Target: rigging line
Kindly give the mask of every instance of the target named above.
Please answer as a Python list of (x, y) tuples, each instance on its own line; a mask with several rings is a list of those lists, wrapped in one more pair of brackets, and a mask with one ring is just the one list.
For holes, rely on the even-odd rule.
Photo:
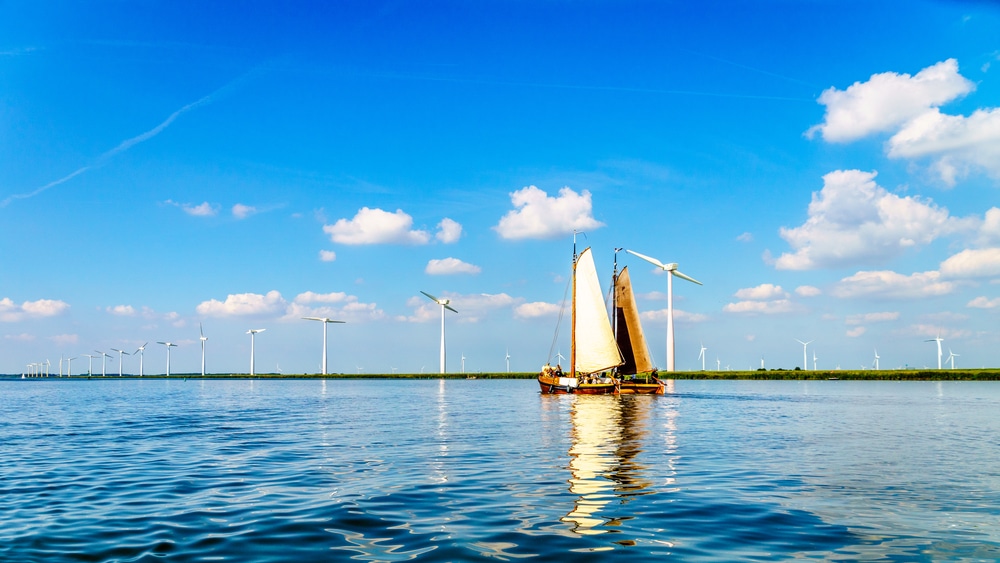
[(572, 282), (572, 275), (568, 280), (564, 290), (564, 295), (562, 299), (554, 335), (551, 343), (547, 358), (547, 363), (551, 363), (551, 359), (553, 358), (553, 352), (556, 347), (559, 334), (559, 329), (561, 326), (565, 311), (568, 293)]

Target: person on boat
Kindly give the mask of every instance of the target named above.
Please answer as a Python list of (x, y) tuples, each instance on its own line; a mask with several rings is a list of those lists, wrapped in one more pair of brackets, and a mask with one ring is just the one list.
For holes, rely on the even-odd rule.
[(553, 372), (551, 365), (547, 362), (543, 367), (541, 371), (543, 375), (548, 376), (552, 376), (552, 372)]
[(563, 371), (561, 367), (561, 364), (557, 364), (556, 368), (555, 369), (555, 374), (558, 378), (563, 376)]

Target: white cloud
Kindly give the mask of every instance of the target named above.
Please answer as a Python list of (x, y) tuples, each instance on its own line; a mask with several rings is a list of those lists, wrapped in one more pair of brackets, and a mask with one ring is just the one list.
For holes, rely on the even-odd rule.
[(951, 278), (967, 278), (1000, 276), (1000, 248), (987, 248), (985, 249), (970, 249), (964, 250), (950, 257), (940, 264), (940, 275)]
[(214, 299), (203, 302), (196, 307), (196, 311), (199, 315), (224, 317), (229, 316), (246, 316), (274, 314), (284, 310), (287, 304), (278, 291), (273, 290), (264, 295), (251, 293), (228, 295), (224, 303)]
[(288, 305), (281, 320), (289, 321), (298, 320), (306, 316), (330, 318), (347, 322), (361, 322), (381, 319), (385, 317), (384, 311), (378, 308), (376, 304), (359, 302), (358, 297), (341, 292), (334, 292), (323, 294), (307, 291), (296, 296), (292, 303)]
[(782, 314), (794, 312), (800, 309), (796, 304), (787, 299), (780, 299), (768, 301), (741, 301), (734, 303), (728, 303), (722, 308), (725, 312), (741, 314)]
[(744, 300), (762, 300), (783, 299), (788, 297), (788, 293), (779, 286), (771, 284), (762, 284), (755, 287), (741, 289), (736, 292), (734, 296), (739, 299)]
[(33, 342), (36, 338), (35, 336), (27, 333), (22, 333), (15, 335), (5, 335), (4, 339), (13, 341), (22, 342)]
[(218, 207), (207, 202), (207, 201), (197, 205), (186, 203), (179, 203), (168, 199), (165, 203), (179, 208), (189, 215), (201, 217), (206, 217), (215, 216), (218, 212)]
[(320, 260), (324, 262), (332, 262), (336, 260), (336, 254), (334, 251), (326, 250), (320, 250), (319, 253)]
[[(699, 313), (692, 313), (674, 308), (673, 313), (675, 322), (684, 323), (697, 323), (709, 320), (707, 315)], [(668, 315), (667, 309), (653, 310), (640, 313), (640, 318), (647, 321), (659, 323), (660, 322), (666, 322)]]
[(980, 227), (979, 242), (984, 245), (1000, 243), (1000, 208), (993, 207), (985, 213), (984, 219)]
[(131, 316), (135, 315), (135, 310), (132, 306), (128, 305), (118, 305), (114, 306), (105, 308), (107, 312), (113, 315), (120, 316)]
[(383, 244), (426, 244), (430, 239), (430, 233), (420, 230), (411, 230), (413, 220), (411, 216), (399, 209), (394, 213), (390, 213), (377, 208), (373, 209), (365, 207), (358, 211), (353, 219), (339, 219), (334, 225), (324, 225), (323, 230), (330, 235), (333, 242), (350, 245)]
[(352, 300), (356, 300), (356, 297), (347, 294), (343, 292), (333, 292), (324, 294), (320, 294), (310, 291), (298, 294), (293, 301), (300, 304), (327, 303), (325, 304), (336, 303), (344, 303)]
[(447, 244), (457, 242), (461, 237), (463, 229), (459, 223), (449, 218), (444, 218), (438, 225), (438, 233), (434, 236), (441, 242)]
[(231, 212), (234, 217), (241, 220), (246, 218), (257, 213), (258, 209), (254, 206), (250, 206), (238, 203), (233, 206)]
[(811, 138), (817, 131), (821, 132), (823, 139), (829, 142), (845, 142), (858, 139), (873, 133), (889, 131), (934, 108), (967, 94), (975, 89), (975, 84), (958, 74), (958, 65), (956, 59), (949, 59), (923, 69), (914, 76), (889, 72), (872, 75), (867, 82), (857, 82), (843, 91), (833, 88), (826, 89), (819, 98), (819, 102), (827, 107), (824, 123), (810, 128), (807, 134)]
[(567, 186), (560, 190), (558, 197), (551, 197), (545, 192), (534, 186), (529, 186), (510, 194), (512, 203), (515, 208), (502, 217), (494, 228), (503, 239), (553, 238), (566, 235), (578, 230), (584, 231), (598, 228), (604, 225), (592, 217), (591, 193), (585, 189), (579, 194)]
[(910, 158), (931, 157), (932, 167), (947, 185), (952, 186), (974, 169), (981, 169), (995, 178), (1000, 178), (1000, 108), (977, 110), (968, 117), (942, 114), (938, 109), (930, 110), (909, 122), (888, 141), (887, 148), (888, 156), (892, 158)]
[(973, 308), (991, 309), (1000, 307), (1000, 297), (991, 299), (984, 296), (980, 296), (970, 301), (966, 306)]
[(754, 238), (751, 232), (745, 232), (740, 235), (736, 237), (736, 240), (742, 242), (752, 242)]
[(871, 263), (896, 256), (908, 248), (928, 244), (942, 235), (969, 228), (972, 222), (959, 220), (949, 217), (948, 211), (914, 197), (902, 197), (890, 193), (875, 183), (876, 173), (856, 170), (840, 170), (824, 175), (824, 186), (820, 192), (814, 192), (808, 208), (809, 217), (803, 225), (793, 228), (780, 228), (780, 234), (789, 244), (795, 252), (782, 254), (774, 263), (776, 269), (801, 270)]
[(940, 272), (934, 271), (913, 274), (909, 276), (890, 271), (862, 271), (842, 279), (831, 293), (835, 296), (841, 298), (856, 298), (860, 297), (892, 299), (918, 299), (927, 297), (943, 295), (953, 292), (957, 287), (954, 282), (942, 281)]
[(425, 269), (425, 273), (432, 275), (472, 274), (477, 274), (481, 272), (481, 267), (464, 262), (458, 259), (449, 257), (444, 259), (433, 259), (429, 261)]
[(41, 299), (36, 301), (26, 301), (19, 305), (15, 303), (9, 298), (4, 298), (0, 300), (0, 322), (19, 322), (26, 319), (49, 317), (60, 315), (68, 309), (70, 305), (60, 300)]
[(515, 307), (514, 312), (515, 317), (524, 319), (553, 316), (557, 316), (561, 310), (561, 305), (543, 302), (531, 302), (529, 303), (524, 303)]
[(817, 296), (822, 294), (822, 292), (819, 288), (812, 286), (807, 285), (803, 285), (796, 288), (795, 293), (801, 296), (806, 297), (812, 297)]
[[(458, 311), (458, 313), (448, 312), (447, 314), (455, 319), (455, 322), (466, 323), (473, 323), (478, 322), (494, 310), (516, 307), (522, 303), (522, 299), (512, 297), (504, 293), (496, 294), (470, 294), (466, 295), (443, 293), (435, 296), (441, 299), (450, 299), (449, 306)], [(398, 320), (410, 322), (424, 322), (436, 320), (440, 320), (441, 308), (438, 304), (421, 295), (412, 297), (408, 300), (407, 304), (415, 308), (414, 315), (407, 317), (399, 317)]]
[(859, 337), (867, 331), (866, 327), (859, 326), (846, 331), (846, 336), (854, 338)]
[(855, 325), (866, 324), (876, 322), (886, 322), (896, 320), (900, 317), (900, 312), (879, 312), (875, 313), (871, 313), (851, 315), (845, 318), (846, 325)]

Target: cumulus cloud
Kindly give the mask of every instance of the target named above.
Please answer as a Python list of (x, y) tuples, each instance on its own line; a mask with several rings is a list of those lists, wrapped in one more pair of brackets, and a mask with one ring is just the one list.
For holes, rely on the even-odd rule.
[(296, 296), (292, 303), (288, 304), (282, 320), (297, 320), (307, 316), (328, 318), (350, 322), (361, 322), (381, 319), (385, 317), (385, 312), (374, 303), (365, 303), (360, 301), (358, 297), (342, 292), (318, 293), (307, 291)]
[(356, 297), (350, 296), (344, 292), (332, 292), (323, 294), (307, 291), (295, 296), (294, 303), (304, 304), (325, 303), (325, 304), (336, 303), (344, 303), (352, 300), (356, 300)]
[(168, 199), (165, 203), (179, 208), (189, 215), (200, 217), (208, 217), (217, 215), (218, 211), (218, 206), (211, 204), (207, 201), (196, 205), (188, 203), (179, 203)]
[(529, 186), (510, 194), (512, 203), (515, 208), (504, 215), (494, 229), (503, 239), (542, 239), (563, 236), (574, 232), (599, 228), (604, 225), (592, 217), (591, 193), (585, 189), (579, 194), (568, 187), (561, 188), (557, 197), (551, 197), (544, 191), (534, 186)]
[(439, 230), (435, 236), (440, 242), (447, 244), (457, 242), (461, 237), (463, 229), (459, 223), (449, 218), (444, 218), (437, 226)]
[(994, 178), (1000, 178), (1000, 108), (979, 109), (967, 117), (959, 115), (945, 115), (935, 108), (910, 121), (887, 142), (888, 157), (915, 159), (927, 156), (931, 161), (931, 167), (946, 185), (954, 186), (957, 180), (966, 177), (972, 170), (981, 169)]
[(326, 250), (320, 250), (319, 253), (320, 260), (324, 262), (332, 262), (336, 260), (336, 254), (334, 251)]
[[(462, 323), (473, 323), (478, 322), (495, 310), (514, 308), (521, 304), (523, 300), (503, 293), (497, 294), (488, 294), (484, 293), (463, 295), (459, 294), (443, 293), (435, 296), (441, 299), (449, 299), (451, 307), (457, 310), (457, 314), (450, 312), (448, 314), (455, 317), (456, 321)], [(398, 317), (398, 320), (409, 322), (426, 322), (440, 319), (441, 309), (438, 304), (421, 295), (412, 297), (408, 301), (408, 305), (414, 308), (414, 315), (406, 317)]]
[(798, 306), (788, 299), (779, 299), (768, 301), (741, 301), (727, 304), (722, 308), (725, 312), (741, 314), (781, 314), (794, 312), (800, 309)]
[(856, 298), (860, 297), (890, 299), (918, 299), (949, 294), (955, 290), (957, 286), (954, 282), (942, 281), (940, 272), (932, 271), (912, 274), (908, 276), (891, 271), (861, 271), (851, 276), (844, 278), (833, 288), (832, 295), (841, 298)]
[(979, 243), (985, 245), (1000, 243), (1000, 208), (993, 207), (985, 213), (984, 218), (979, 231)]
[(874, 133), (890, 131), (930, 110), (962, 96), (974, 90), (976, 85), (959, 74), (957, 60), (949, 59), (923, 69), (914, 76), (889, 72), (872, 75), (867, 82), (856, 82), (845, 90), (830, 88), (824, 91), (818, 101), (826, 107), (824, 123), (810, 128), (807, 134), (811, 139), (818, 131), (827, 142), (843, 142), (852, 141)]
[(1000, 307), (1000, 297), (991, 299), (984, 296), (980, 296), (970, 301), (966, 306), (973, 308), (991, 309)]
[(135, 315), (136, 311), (132, 306), (128, 305), (118, 305), (114, 306), (105, 308), (107, 312), (113, 315), (120, 316), (131, 316)]
[[(709, 316), (699, 313), (693, 313), (674, 308), (673, 313), (675, 322), (684, 323), (697, 323), (709, 320)], [(657, 323), (661, 322), (665, 323), (668, 317), (668, 312), (666, 308), (659, 310), (653, 310), (640, 313), (640, 319)]]
[(987, 248), (985, 249), (968, 249), (960, 252), (950, 257), (940, 264), (940, 275), (951, 278), (967, 278), (1000, 276), (1000, 248)]
[(806, 297), (812, 297), (820, 295), (822, 292), (820, 289), (813, 286), (804, 285), (796, 288), (795, 293), (801, 296)]
[(259, 211), (256, 207), (238, 203), (233, 206), (231, 211), (233, 216), (237, 219), (244, 219), (255, 214)]
[(384, 244), (412, 244), (417, 245), (429, 243), (430, 233), (420, 230), (412, 230), (413, 218), (398, 208), (395, 213), (390, 213), (381, 209), (364, 207), (351, 219), (339, 219), (334, 225), (325, 225), (323, 229), (335, 243), (351, 245)]
[(788, 297), (788, 293), (779, 286), (771, 284), (762, 284), (756, 287), (740, 289), (734, 294), (738, 299), (747, 300), (760, 300), (783, 299)]
[(875, 313), (870, 313), (851, 315), (845, 318), (846, 324), (851, 325), (869, 324), (875, 322), (885, 322), (897, 320), (900, 316), (900, 312), (879, 312)]
[(50, 317), (60, 315), (68, 309), (70, 305), (60, 300), (41, 299), (36, 301), (26, 301), (18, 305), (9, 298), (0, 299), (0, 322), (19, 322), (26, 319)]
[(551, 303), (541, 302), (532, 302), (528, 303), (524, 303), (515, 307), (514, 314), (515, 318), (527, 319), (552, 316), (557, 316), (561, 309), (560, 305)]
[(464, 262), (458, 259), (449, 257), (444, 259), (433, 259), (429, 261), (425, 269), (425, 273), (432, 275), (472, 274), (477, 274), (481, 272), (481, 267)]
[(252, 293), (234, 294), (228, 295), (224, 303), (214, 299), (203, 302), (196, 307), (196, 311), (199, 315), (220, 317), (237, 316), (251, 316), (275, 314), (284, 310), (287, 304), (278, 291), (273, 290), (264, 295)]
[(871, 263), (896, 256), (908, 248), (928, 244), (942, 235), (970, 228), (971, 222), (950, 217), (948, 211), (915, 197), (903, 197), (890, 193), (875, 183), (876, 173), (857, 170), (840, 170), (824, 175), (824, 185), (820, 192), (814, 192), (808, 208), (808, 219), (803, 225), (793, 228), (780, 228), (780, 235), (794, 250), (790, 253), (784, 253), (773, 263), (777, 269), (803, 270)]
[(853, 328), (846, 331), (846, 336), (854, 338), (859, 337), (867, 331), (866, 327), (860, 326)]

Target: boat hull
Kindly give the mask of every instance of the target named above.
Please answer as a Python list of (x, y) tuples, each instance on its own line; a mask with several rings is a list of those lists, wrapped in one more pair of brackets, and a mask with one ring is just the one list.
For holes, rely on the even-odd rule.
[(542, 394), (572, 394), (595, 395), (608, 395), (617, 393), (615, 382), (605, 383), (591, 383), (579, 384), (572, 378), (539, 375), (537, 379)]
[(642, 394), (661, 395), (665, 393), (665, 386), (662, 381), (657, 380), (657, 382), (653, 383), (622, 381), (619, 387), (619, 394)]

